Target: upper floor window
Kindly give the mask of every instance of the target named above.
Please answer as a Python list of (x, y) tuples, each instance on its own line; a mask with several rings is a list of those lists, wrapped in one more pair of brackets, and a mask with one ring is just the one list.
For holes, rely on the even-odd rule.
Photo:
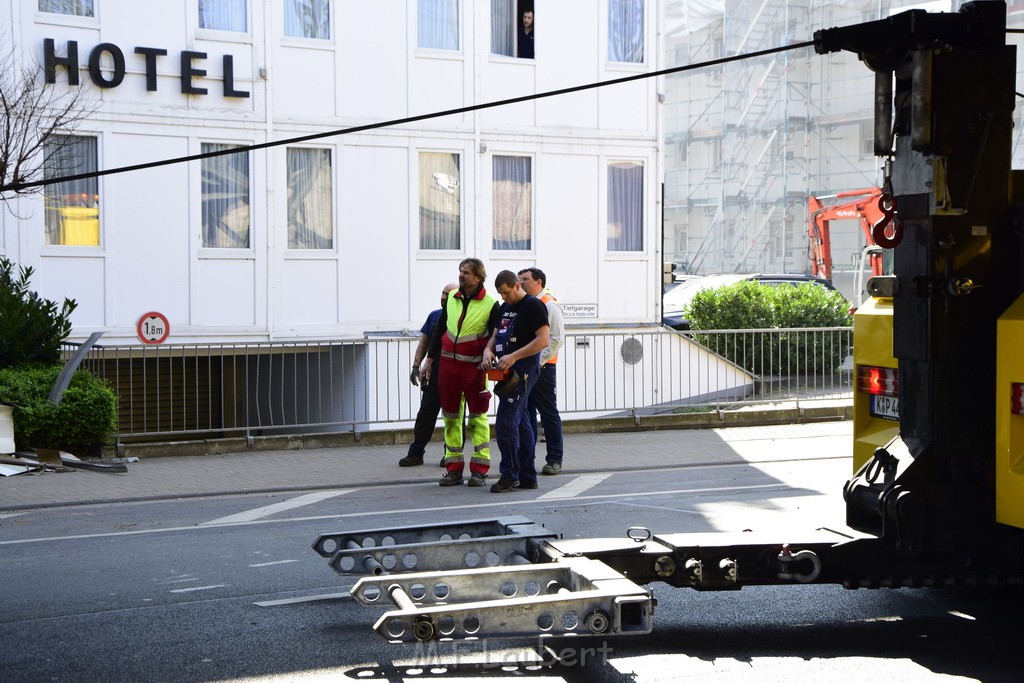
[(330, 249), (333, 245), (333, 215), (331, 151), (327, 149), (287, 148), (287, 199), (288, 249)]
[(639, 162), (614, 162), (608, 164), (607, 185), (607, 251), (643, 251), (643, 164)]
[(529, 250), (532, 246), (531, 218), (532, 214), (532, 188), (531, 157), (494, 156), (492, 160), (493, 184), (492, 209), (493, 221), (492, 247), (496, 250)]
[(456, 153), (434, 152), (420, 152), (419, 157), (419, 247), (425, 250), (460, 250), (461, 224), (461, 188), (460, 155)]
[(90, 17), (94, 17), (94, 0), (39, 0), (38, 6), (39, 11), (43, 12)]
[(285, 35), (289, 36), (319, 39), (330, 39), (329, 0), (285, 0)]
[[(250, 205), (249, 156), (246, 151), (201, 159), (202, 246), (218, 248), (248, 248), (250, 244)], [(214, 143), (202, 143), (200, 151), (204, 154), (237, 148), (237, 145)]]
[(246, 0), (199, 0), (198, 6), (199, 10), (199, 28), (237, 32), (244, 32), (248, 31), (247, 22), (247, 13)]
[(615, 62), (643, 63), (644, 59), (644, 0), (609, 0), (608, 60)]
[(425, 48), (455, 50), (459, 50), (459, 0), (418, 0), (418, 47)]
[(533, 0), (491, 0), (491, 53), (501, 55), (526, 59), (534, 59), (534, 17)]
[[(44, 187), (45, 227), (45, 245), (56, 245), (99, 246), (99, 207), (98, 178), (92, 177), (83, 179), (59, 182)], [(55, 135), (46, 140), (44, 154), (44, 178), (49, 179), (94, 172), (98, 169), (97, 138), (93, 137)]]

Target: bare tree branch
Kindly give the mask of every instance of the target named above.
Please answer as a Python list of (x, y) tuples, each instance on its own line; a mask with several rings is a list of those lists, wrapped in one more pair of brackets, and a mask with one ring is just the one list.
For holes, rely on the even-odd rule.
[[(23, 188), (19, 186), (42, 178), (44, 173), (45, 152), (52, 153), (67, 143), (67, 136), (73, 135), (76, 129), (93, 111), (96, 105), (86, 100), (84, 87), (63, 89), (44, 83), (41, 77), (42, 69), (36, 61), (26, 64), (4, 40), (0, 38), (0, 166), (0, 186), (9, 188), (0, 194), (0, 202), (7, 203), (16, 196), (42, 192), (42, 186)], [(61, 170), (50, 168), (51, 173)]]

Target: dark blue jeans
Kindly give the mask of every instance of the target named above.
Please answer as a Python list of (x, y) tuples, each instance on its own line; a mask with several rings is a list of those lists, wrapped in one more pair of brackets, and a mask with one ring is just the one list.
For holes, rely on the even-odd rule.
[(563, 441), (562, 424), (557, 406), (556, 391), (556, 364), (546, 364), (541, 367), (538, 380), (528, 398), (528, 407), (531, 423), (536, 426), (538, 411), (545, 436), (547, 449), (546, 454), (546, 461), (562, 463), (563, 457)]
[(513, 367), (521, 376), (521, 380), (517, 387), (507, 395), (499, 398), (495, 425), (496, 439), (500, 453), (500, 476), (516, 479), (523, 483), (530, 484), (537, 482), (537, 472), (534, 464), (536, 440), (536, 434), (527, 409), (528, 397), (538, 379), (539, 369), (536, 363), (522, 367), (518, 363)]

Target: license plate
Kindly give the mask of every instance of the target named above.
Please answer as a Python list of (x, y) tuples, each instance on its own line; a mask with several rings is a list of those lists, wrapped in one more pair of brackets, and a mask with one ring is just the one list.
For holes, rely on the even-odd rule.
[(871, 395), (870, 406), (870, 414), (873, 416), (891, 420), (899, 421), (899, 412), (898, 397), (887, 396), (883, 395)]

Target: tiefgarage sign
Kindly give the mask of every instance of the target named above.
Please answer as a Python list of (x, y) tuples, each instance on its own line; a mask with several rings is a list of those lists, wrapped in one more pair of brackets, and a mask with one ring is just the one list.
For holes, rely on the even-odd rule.
[(163, 342), (168, 338), (170, 331), (170, 326), (166, 316), (156, 311), (143, 314), (139, 319), (137, 323), (137, 336), (143, 343), (150, 344), (159, 344)]
[[(114, 88), (121, 84), (126, 74), (125, 54), (120, 47), (112, 43), (99, 43), (89, 52), (87, 67), (92, 81), (100, 88)], [(56, 83), (57, 67), (63, 67), (66, 71), (69, 85), (79, 85), (79, 54), (77, 41), (71, 40), (66, 41), (65, 56), (58, 56), (53, 38), (47, 38), (43, 40), (44, 62), (44, 81), (50, 84)], [(180, 90), (183, 95), (204, 95), (208, 93), (207, 89), (194, 84), (193, 79), (207, 76), (207, 72), (200, 63), (208, 58), (207, 53), (196, 51), (181, 51), (179, 57)], [(147, 91), (157, 91), (157, 60), (169, 54), (166, 49), (151, 47), (135, 47), (133, 52), (144, 60)], [(233, 54), (222, 55), (223, 97), (249, 98), (251, 93), (235, 89)], [(113, 66), (109, 69), (101, 69), (101, 60), (106, 55)]]

